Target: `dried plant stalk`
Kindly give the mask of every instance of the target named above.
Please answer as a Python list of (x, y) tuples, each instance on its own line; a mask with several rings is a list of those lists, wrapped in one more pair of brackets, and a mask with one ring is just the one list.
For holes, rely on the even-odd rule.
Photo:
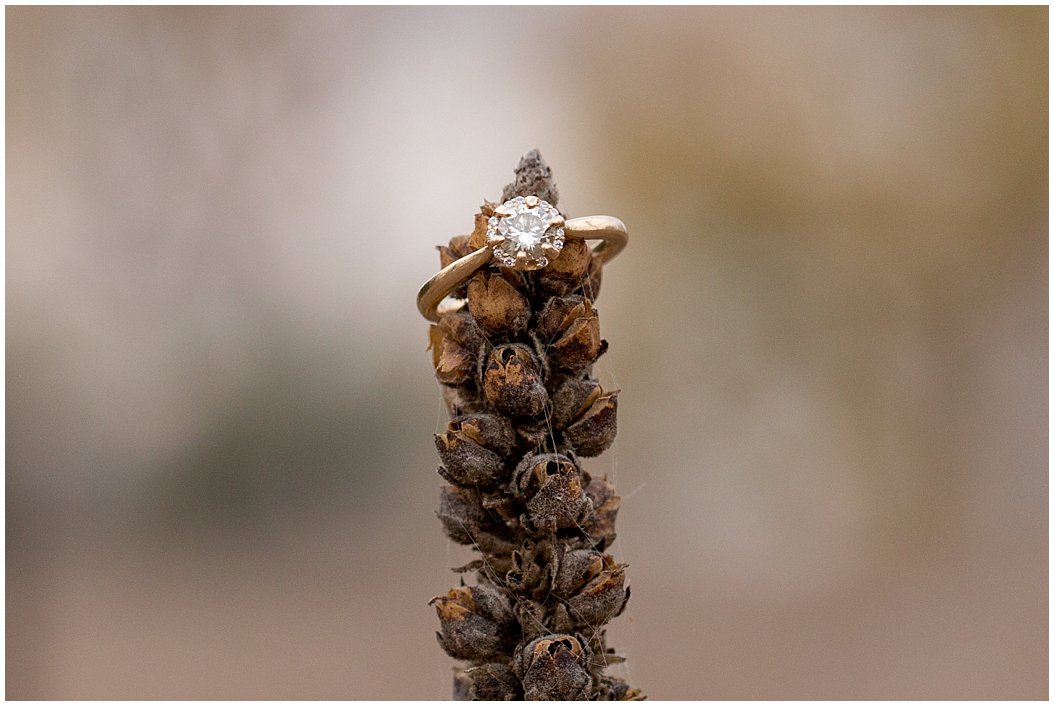
[[(487, 266), (453, 294), (467, 301), (430, 328), (432, 360), (451, 417), (445, 431), (434, 436), (444, 480), (438, 516), (449, 539), (478, 550), (479, 558), (454, 571), (475, 575), (475, 585), (461, 585), (432, 600), (440, 621), (439, 643), (450, 656), (468, 664), (454, 673), (455, 699), (518, 700), (626, 700), (643, 698), (623, 680), (604, 674), (605, 667), (623, 661), (605, 642), (605, 624), (623, 611), (630, 595), (624, 567), (606, 552), (614, 540), (619, 498), (612, 484), (583, 470), (581, 458), (599, 455), (614, 442), (619, 390), (604, 390), (592, 373), (593, 364), (606, 350), (593, 304), (600, 288), (601, 269), (584, 240), (569, 240), (559, 256), (546, 268), (528, 273)], [(501, 200), (533, 195), (556, 206), (558, 196), (550, 171), (536, 150), (521, 159), (514, 182), (505, 187)], [(483, 203), (471, 235), (455, 237), (438, 251), (443, 266), (485, 245), (486, 223), (497, 203)]]

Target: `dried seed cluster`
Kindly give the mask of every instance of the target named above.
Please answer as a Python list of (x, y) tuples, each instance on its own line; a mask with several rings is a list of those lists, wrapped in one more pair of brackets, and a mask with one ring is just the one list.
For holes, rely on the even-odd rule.
[[(485, 267), (456, 292), (468, 305), (444, 316), (430, 330), (431, 357), (451, 417), (446, 429), (434, 437), (444, 479), (438, 516), (449, 539), (476, 548), (481, 557), (455, 571), (476, 574), (476, 585), (462, 585), (432, 600), (440, 621), (439, 643), (450, 656), (469, 663), (455, 673), (454, 696), (458, 699), (514, 700), (637, 699), (641, 694), (620, 679), (603, 674), (606, 666), (622, 661), (605, 643), (604, 625), (623, 610), (629, 598), (625, 567), (606, 552), (614, 539), (619, 499), (612, 484), (585, 471), (580, 459), (601, 454), (615, 439), (618, 390), (604, 390), (592, 374), (593, 363), (606, 350), (593, 302), (600, 288), (601, 270), (584, 241), (568, 240), (560, 255), (544, 269), (528, 273)], [(516, 182), (506, 187), (503, 198), (535, 194), (557, 203), (550, 172), (535, 151), (520, 161)], [(442, 266), (483, 246), (494, 204), (485, 203), (477, 217), (473, 235), (456, 237), (439, 249)]]

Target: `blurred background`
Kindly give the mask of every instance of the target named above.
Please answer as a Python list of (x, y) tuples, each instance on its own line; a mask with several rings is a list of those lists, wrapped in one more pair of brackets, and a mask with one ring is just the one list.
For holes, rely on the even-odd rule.
[(631, 245), (607, 270), (598, 308), (610, 351), (598, 366), (602, 383), (622, 387), (619, 441), (586, 469), (612, 478), (624, 496), (614, 554), (628, 564), (634, 598), (609, 635), (630, 661), (615, 670), (656, 699), (1046, 699), (1048, 659), (1047, 8), (497, 8), (7, 8), (6, 686), (9, 699), (189, 698), (448, 699), (453, 662), (436, 646), (430, 598), (457, 583), (451, 570), (470, 554), (445, 539), (434, 516), (440, 483), (431, 435), (445, 420), (414, 295), (439, 266), (435, 245), (468, 230), (483, 198), (496, 199), (524, 151), (539, 147), (553, 170), (569, 215), (616, 214), (630, 226)]

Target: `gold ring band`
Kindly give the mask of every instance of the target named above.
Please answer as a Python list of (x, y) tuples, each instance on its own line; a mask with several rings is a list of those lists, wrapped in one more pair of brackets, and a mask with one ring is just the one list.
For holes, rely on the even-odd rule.
[[(422, 286), (417, 296), (417, 307), (422, 316), (429, 321), (436, 322), (440, 317), (438, 310), (439, 304), (453, 291), (479, 270), (491, 263), (495, 257), (490, 245), (481, 248), (453, 262), (441, 270)], [(593, 257), (603, 264), (614, 258), (628, 243), (628, 233), (625, 225), (620, 219), (610, 216), (589, 216), (567, 220), (563, 227), (567, 239), (596, 240), (602, 241), (593, 249)]]

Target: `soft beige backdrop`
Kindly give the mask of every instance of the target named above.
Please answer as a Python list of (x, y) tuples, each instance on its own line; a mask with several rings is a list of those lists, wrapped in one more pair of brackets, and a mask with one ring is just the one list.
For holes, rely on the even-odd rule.
[(12, 8), (7, 10), (7, 696), (13, 698), (447, 698), (451, 661), (436, 647), (429, 598), (452, 585), (466, 551), (445, 541), (433, 516), (440, 482), (431, 437), (442, 411), (413, 294), (438, 265), (433, 245), (467, 228), (482, 198), (496, 198), (522, 152), (538, 146), (553, 168), (568, 212), (617, 214), (630, 225), (632, 244), (608, 269), (598, 307), (611, 350), (600, 365), (603, 382), (623, 388), (617, 447), (586, 467), (611, 474), (625, 497), (615, 554), (629, 563), (634, 600), (610, 632), (630, 661), (619, 671), (655, 698), (1047, 698), (1047, 8), (833, 9)]

